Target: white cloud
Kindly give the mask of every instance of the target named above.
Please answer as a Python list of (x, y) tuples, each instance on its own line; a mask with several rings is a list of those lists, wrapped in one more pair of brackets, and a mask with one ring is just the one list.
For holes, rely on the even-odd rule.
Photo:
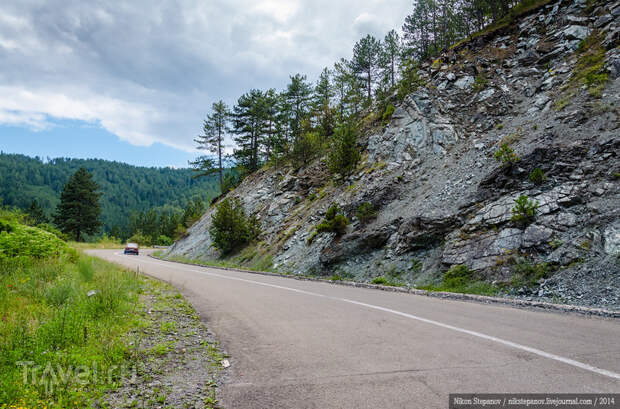
[(341, 57), (349, 57), (353, 43), (368, 32), (381, 37), (388, 29), (400, 27), (410, 6), (410, 0), (394, 0), (387, 6), (384, 1), (282, 0), (210, 0), (165, 0), (155, 3), (149, 0), (135, 0), (130, 2), (65, 0), (31, 1), (10, 0), (0, 3), (0, 94), (0, 123), (25, 126), (43, 131), (51, 126), (50, 118), (73, 119), (95, 123), (135, 145), (148, 145), (158, 142), (193, 152), (195, 137), (212, 102), (221, 98), (231, 104), (244, 92), (252, 88), (285, 87), (289, 75), (299, 72), (315, 78), (323, 67), (330, 65)]

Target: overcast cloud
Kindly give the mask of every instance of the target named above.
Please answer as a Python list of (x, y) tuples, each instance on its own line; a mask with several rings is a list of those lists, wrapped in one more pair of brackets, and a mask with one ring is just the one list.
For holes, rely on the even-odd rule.
[(158, 142), (188, 151), (193, 150), (193, 140), (211, 103), (220, 98), (231, 104), (244, 92), (252, 88), (284, 88), (289, 74), (300, 72), (315, 80), (324, 66), (330, 66), (341, 57), (349, 58), (354, 42), (368, 33), (381, 37), (390, 29), (400, 27), (411, 6), (411, 0), (266, 0), (133, 0), (129, 1), (61, 0), (3, 0), (0, 6), (0, 124), (20, 125), (43, 131), (53, 125), (52, 119), (72, 119), (97, 123), (120, 138), (136, 145), (147, 145)]

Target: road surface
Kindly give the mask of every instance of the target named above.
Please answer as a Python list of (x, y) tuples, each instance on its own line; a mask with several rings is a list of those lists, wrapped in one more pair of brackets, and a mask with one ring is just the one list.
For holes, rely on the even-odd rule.
[(221, 390), (221, 404), (225, 408), (446, 408), (449, 393), (577, 393), (620, 393), (620, 321), (544, 312), (356, 288), (171, 263), (142, 256), (123, 256), (119, 250), (91, 250), (89, 253), (140, 271), (173, 284), (188, 298), (231, 356), (230, 376)]

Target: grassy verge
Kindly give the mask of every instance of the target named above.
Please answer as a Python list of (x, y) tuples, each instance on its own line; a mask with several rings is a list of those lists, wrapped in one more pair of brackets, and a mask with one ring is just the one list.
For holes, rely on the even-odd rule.
[[(214, 370), (199, 372), (205, 364), (218, 367), (221, 358), (215, 343), (209, 341), (208, 331), (202, 327), (195, 312), (177, 291), (166, 284), (144, 277), (113, 264), (81, 254), (50, 231), (27, 225), (27, 218), (15, 211), (0, 209), (0, 409), (25, 408), (127, 407), (125, 397), (139, 394), (147, 396), (149, 378), (153, 376), (153, 368), (172, 379), (182, 378), (182, 374), (174, 373), (189, 353), (202, 365), (187, 372), (197, 373), (201, 376), (192, 383), (184, 382), (177, 390), (183, 390), (173, 401), (172, 407), (187, 407), (188, 399), (196, 397), (199, 389), (204, 399), (200, 406), (192, 403), (190, 407), (215, 407)], [(122, 400), (109, 403), (114, 391), (129, 391)], [(158, 339), (155, 335), (166, 338), (166, 345), (149, 345)], [(177, 330), (181, 325), (186, 332), (180, 341)], [(150, 366), (152, 362), (161, 363), (157, 368)], [(161, 328), (154, 334), (149, 328)]]
[(137, 316), (138, 298), (144, 284), (142, 279), (109, 263), (72, 252), (68, 252), (60, 257), (37, 260), (30, 259), (6, 260), (0, 265), (0, 392), (1, 409), (11, 406), (61, 408), (89, 406), (109, 389), (118, 385), (123, 376), (122, 369), (131, 362), (132, 355), (126, 335), (131, 328), (140, 327), (140, 320)]

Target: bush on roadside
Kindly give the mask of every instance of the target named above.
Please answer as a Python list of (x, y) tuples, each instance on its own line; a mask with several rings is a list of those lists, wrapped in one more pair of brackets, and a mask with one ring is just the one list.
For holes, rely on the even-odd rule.
[(234, 251), (256, 239), (260, 233), (260, 225), (258, 219), (253, 216), (246, 216), (245, 211), (239, 199), (235, 199), (225, 198), (218, 206), (212, 217), (210, 230), (209, 230), (214, 247), (221, 251), (222, 255), (226, 255)]
[(472, 281), (474, 277), (473, 271), (464, 265), (455, 265), (445, 272), (442, 280), (443, 286), (449, 289), (454, 288), (464, 287)]

